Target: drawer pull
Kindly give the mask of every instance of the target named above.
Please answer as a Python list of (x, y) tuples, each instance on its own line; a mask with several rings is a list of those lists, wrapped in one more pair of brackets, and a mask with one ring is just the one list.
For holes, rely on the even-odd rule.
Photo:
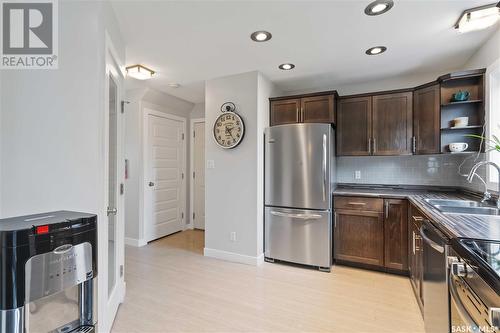
[(423, 217), (419, 216), (413, 216), (411, 217), (415, 220), (413, 221), (423, 221)]
[(358, 205), (365, 206), (366, 204), (367, 203), (359, 202), (348, 202), (348, 205)]

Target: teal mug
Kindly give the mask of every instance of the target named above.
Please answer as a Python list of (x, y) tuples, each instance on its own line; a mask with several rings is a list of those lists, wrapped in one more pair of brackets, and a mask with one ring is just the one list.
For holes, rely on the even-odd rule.
[(470, 95), (471, 94), (467, 91), (461, 91), (461, 90), (452, 95), (452, 101), (466, 101), (469, 99)]

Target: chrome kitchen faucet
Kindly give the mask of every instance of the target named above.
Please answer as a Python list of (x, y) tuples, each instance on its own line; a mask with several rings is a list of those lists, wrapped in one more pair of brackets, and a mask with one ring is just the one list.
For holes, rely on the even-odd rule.
[[(482, 166), (485, 165), (490, 165), (494, 167), (498, 172), (499, 176), (499, 180), (500, 180), (500, 168), (496, 163), (488, 161), (483, 161), (476, 163), (472, 168), (467, 178), (467, 182), (472, 183), (474, 176), (480, 177), (476, 173), (477, 169)], [(500, 209), (500, 181), (499, 181), (498, 196), (496, 202), (497, 209)], [(491, 198), (491, 194), (486, 190), (484, 194), (484, 198), (483, 201), (488, 200)]]

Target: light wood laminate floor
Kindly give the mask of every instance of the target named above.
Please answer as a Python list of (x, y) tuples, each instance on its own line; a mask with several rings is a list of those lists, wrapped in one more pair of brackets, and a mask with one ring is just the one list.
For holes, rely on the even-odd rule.
[(142, 248), (127, 247), (125, 273), (127, 288), (125, 302), (120, 307), (112, 332), (116, 333), (179, 332), (403, 332), (424, 332), (423, 322), (408, 278), (335, 265), (330, 273), (278, 264), (265, 263), (258, 267), (221, 261), (203, 256), (204, 236), (203, 231), (191, 230), (175, 234), (152, 243)]

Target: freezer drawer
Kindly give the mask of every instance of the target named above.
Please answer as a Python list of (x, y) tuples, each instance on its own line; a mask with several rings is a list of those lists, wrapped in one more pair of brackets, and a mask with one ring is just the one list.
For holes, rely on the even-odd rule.
[(266, 206), (290, 207), (305, 209), (330, 210), (331, 206), (330, 192), (331, 166), (333, 131), (329, 124), (295, 124), (291, 125), (283, 125), (267, 128), (265, 135), (265, 202)]
[(326, 268), (331, 267), (331, 247), (332, 243), (331, 234), (331, 211), (325, 211), (302, 210), (270, 207), (269, 207), (265, 208), (265, 257), (289, 262)]

